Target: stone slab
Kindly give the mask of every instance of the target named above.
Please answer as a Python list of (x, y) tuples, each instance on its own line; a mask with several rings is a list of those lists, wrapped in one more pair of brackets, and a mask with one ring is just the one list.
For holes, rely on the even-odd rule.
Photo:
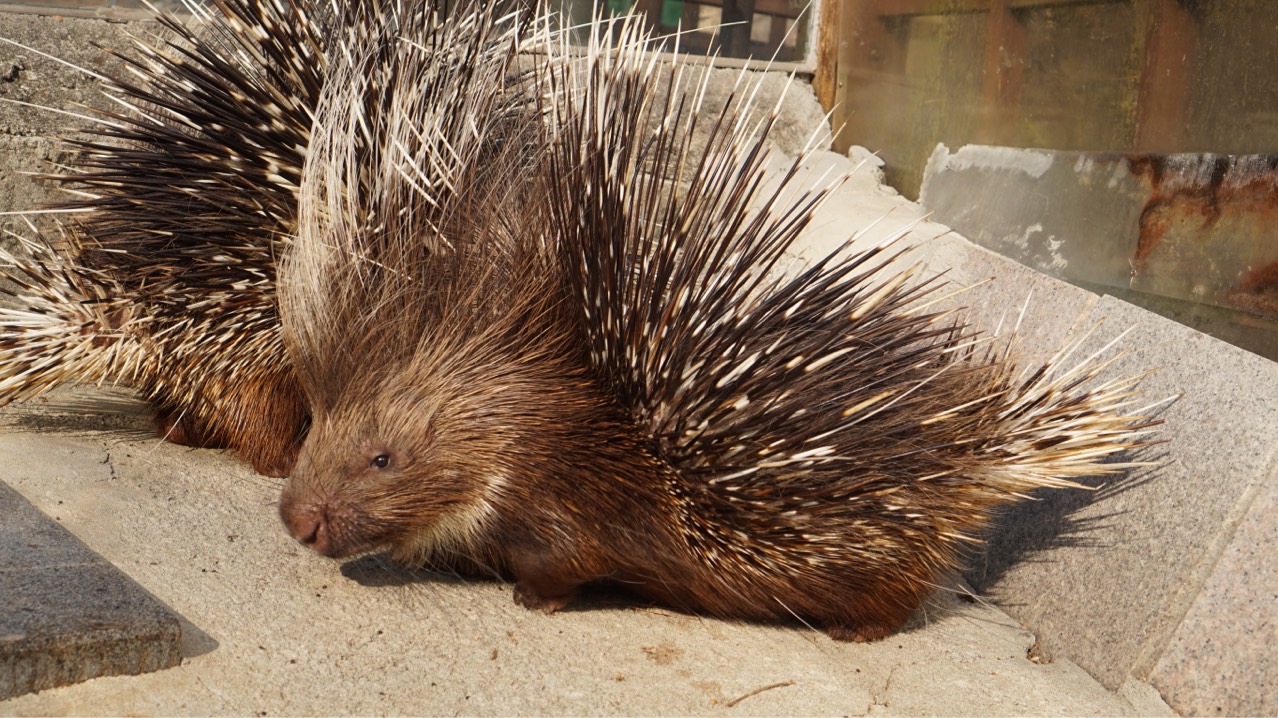
[[(1158, 434), (1167, 443), (1145, 450), (1139, 457), (1163, 461), (1162, 465), (1105, 484), (1101, 490), (1025, 504), (1009, 512), (1004, 530), (994, 535), (975, 582), (1011, 614), (1037, 629), (1044, 651), (1076, 661), (1105, 684), (1117, 689), (1129, 675), (1146, 680), (1212, 571), (1258, 490), (1271, 480), (1278, 455), (1273, 429), (1278, 423), (1278, 365), (1107, 296), (1099, 301), (1090, 320), (1130, 329), (1108, 374), (1119, 376), (1158, 370), (1144, 379), (1142, 389), (1149, 402), (1180, 396), (1160, 414), (1165, 421)], [(1224, 653), (1272, 650), (1272, 631), (1237, 637), (1239, 643), (1217, 648)], [(1097, 350), (1108, 337), (1095, 335), (1083, 348), (1084, 355)], [(1272, 551), (1254, 558), (1269, 572), (1277, 559)], [(1202, 680), (1216, 679), (1204, 666), (1197, 669)]]
[[(985, 336), (997, 336), (1013, 342), (1013, 357), (1022, 368), (1034, 368), (1051, 359), (1078, 334), (1088, 329), (1087, 320), (1099, 298), (1096, 294), (1045, 275), (977, 245), (958, 234), (950, 233), (935, 242), (926, 258), (929, 271), (941, 275), (949, 283), (951, 296), (937, 305), (937, 309), (955, 309), (971, 329)], [(1096, 328), (1103, 335), (1116, 336), (1123, 328), (1112, 325)]]
[[(177, 617), (147, 592), (4, 483), (0, 481), (0, 603), (4, 608), (0, 613), (0, 700), (102, 676), (137, 674), (172, 667), (180, 661), (181, 628)], [(19, 472), (23, 469), (9, 464), (4, 473)]]
[(1278, 655), (1273, 642), (1278, 633), (1278, 561), (1274, 558), (1278, 540), (1278, 472), (1259, 491), (1203, 591), (1199, 594), (1156, 665), (1149, 681), (1185, 715), (1278, 715)]
[[(1035, 501), (1007, 512), (990, 531), (987, 547), (964, 577), (1037, 632), (1043, 657), (1070, 658), (1095, 671), (1113, 688), (1148, 677), (1150, 658), (1168, 638), (1188, 600), (1205, 579), (1203, 572), (1230, 534), (1223, 523), (1267, 464), (1265, 389), (1249, 396), (1244, 389), (1236, 403), (1215, 391), (1215, 381), (1231, 385), (1240, 366), (1265, 374), (1272, 364), (1131, 305), (1053, 278), (973, 243), (943, 225), (923, 220), (913, 203), (876, 191), (856, 175), (830, 199), (802, 240), (801, 251), (810, 257), (829, 252), (848, 236), (847, 212), (880, 219), (860, 247), (912, 226), (908, 243), (919, 244), (908, 259), (923, 262), (925, 275), (943, 275), (947, 285), (934, 308), (954, 310), (977, 333), (1012, 338), (1014, 355), (1023, 369), (1032, 370), (1075, 343), (1074, 362), (1117, 340), (1107, 356), (1118, 357), (1107, 375), (1124, 376), (1164, 369), (1144, 382), (1147, 402), (1188, 392), (1198, 392), (1168, 411), (1162, 434), (1170, 443), (1141, 454), (1172, 464), (1156, 472), (1141, 469), (1123, 477), (1099, 477), (1086, 481), (1100, 490), (1040, 492)], [(1195, 476), (1222, 468), (1228, 477), (1211, 498), (1206, 520), (1185, 522), (1161, 509), (1165, 491), (1188, 502), (1201, 489)], [(1231, 464), (1200, 451), (1198, 422), (1206, 421), (1259, 455), (1258, 463)], [(816, 155), (808, 163), (813, 176), (854, 166), (849, 160)], [(1146, 556), (1165, 550), (1179, 559), (1171, 567), (1146, 562)], [(1218, 378), (1201, 383), (1205, 363)], [(1199, 365), (1180, 367), (1182, 351)]]

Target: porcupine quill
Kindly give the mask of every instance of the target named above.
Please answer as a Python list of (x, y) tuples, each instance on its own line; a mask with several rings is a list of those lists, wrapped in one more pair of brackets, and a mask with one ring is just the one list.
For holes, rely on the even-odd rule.
[(307, 411), (280, 338), (275, 295), (276, 264), (295, 228), (298, 185), (330, 44), (351, 46), (374, 18), (373, 3), (333, 4), (299, 1), (214, 0), (211, 8), (191, 3), (192, 22), (156, 11), (165, 34), (135, 35), (131, 51), (113, 52), (127, 70), (114, 78), (81, 69), (98, 81), (115, 109), (83, 111), (95, 124), (65, 143), (79, 154), (73, 166), (48, 178), (68, 185), (77, 196), (54, 209), (67, 219), (53, 235), (23, 240), (28, 252), (4, 255), (12, 302), (0, 310), (0, 401), (22, 400), (64, 383), (116, 383), (135, 388), (153, 407), (161, 436), (184, 444), (233, 447), (261, 473), (283, 476), (291, 465), (306, 425)]
[(72, 169), (47, 178), (67, 184), (81, 197), (53, 209), (71, 218), (54, 238), (22, 239), (26, 254), (3, 254), (12, 306), (0, 308), (0, 402), (28, 398), (63, 383), (116, 383), (134, 387), (153, 406), (161, 436), (184, 444), (233, 447), (261, 473), (283, 477), (291, 466), (310, 417), (280, 338), (275, 292), (276, 267), (295, 232), (300, 173), (309, 147), (314, 108), (324, 82), (329, 55), (355, 53), (375, 44), (365, 36), (385, 34), (402, 24), (424, 24), (456, 4), (318, 0), (214, 0), (211, 9), (191, 2), (192, 27), (157, 10), (157, 18), (169, 35), (135, 38), (132, 52), (115, 54), (126, 64), (128, 76), (111, 77), (78, 68), (98, 80), (119, 109), (82, 114), (96, 121), (87, 134), (66, 142), (81, 153)]

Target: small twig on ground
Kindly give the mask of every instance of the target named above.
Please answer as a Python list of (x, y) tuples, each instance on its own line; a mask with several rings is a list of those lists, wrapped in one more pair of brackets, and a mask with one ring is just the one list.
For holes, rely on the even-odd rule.
[(794, 685), (795, 680), (788, 680), (763, 686), (752, 690), (724, 704), (726, 708), (731, 708), (748, 698), (752, 697), (761, 693), (772, 689)]

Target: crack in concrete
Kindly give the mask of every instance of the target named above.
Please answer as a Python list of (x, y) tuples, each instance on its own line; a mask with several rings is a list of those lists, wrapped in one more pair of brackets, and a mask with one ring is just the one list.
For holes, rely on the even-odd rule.
[(108, 470), (107, 480), (110, 482), (115, 482), (118, 478), (111, 454), (110, 449), (105, 449), (102, 463), (106, 465)]
[(893, 679), (896, 671), (899, 666), (893, 666), (889, 671), (881, 689), (870, 690), (872, 702), (866, 709), (867, 714), (871, 713), (875, 708), (888, 708), (887, 696), (890, 692)]

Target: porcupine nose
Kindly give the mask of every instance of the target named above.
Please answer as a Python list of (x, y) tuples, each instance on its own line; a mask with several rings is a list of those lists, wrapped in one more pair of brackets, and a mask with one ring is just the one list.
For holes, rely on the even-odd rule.
[(304, 545), (322, 555), (329, 555), (332, 549), (330, 538), (331, 537), (326, 514), (322, 506), (314, 504), (299, 504), (285, 499), (280, 502), (280, 516), (291, 536)]

